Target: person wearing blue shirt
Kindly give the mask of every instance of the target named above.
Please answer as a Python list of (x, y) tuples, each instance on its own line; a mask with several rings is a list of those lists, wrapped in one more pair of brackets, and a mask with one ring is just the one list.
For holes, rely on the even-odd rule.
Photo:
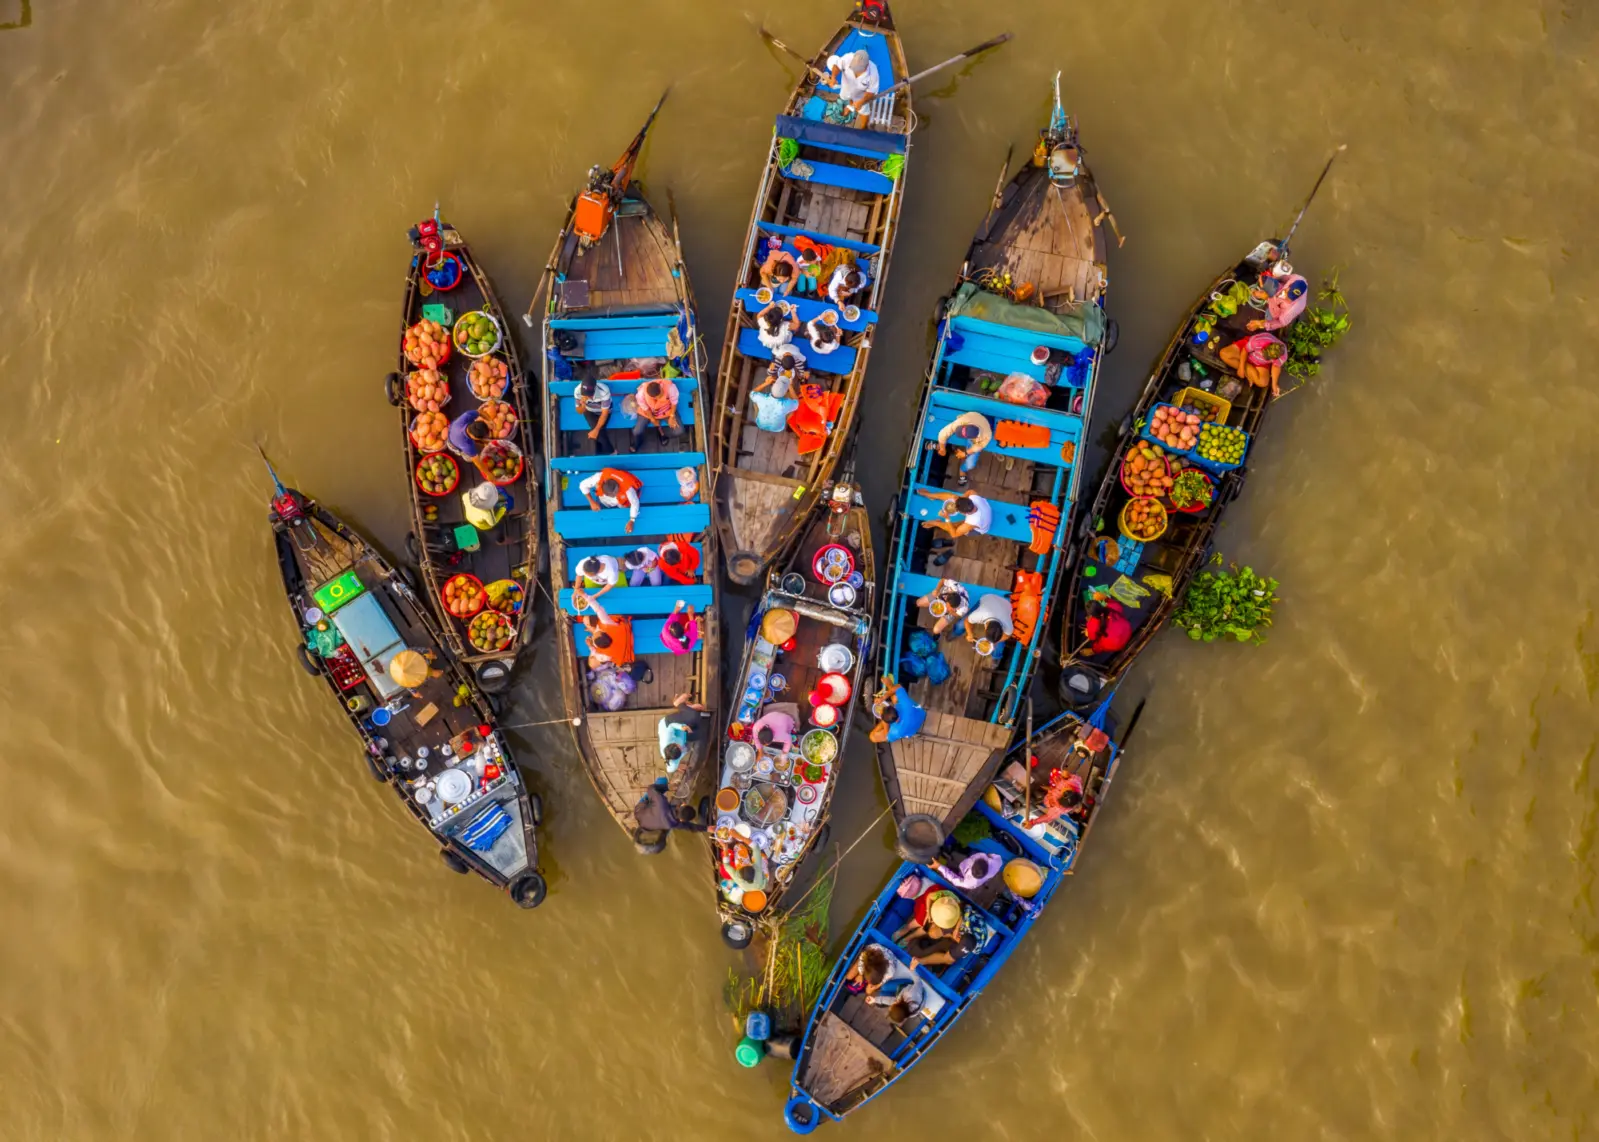
[(448, 440), (451, 448), (468, 460), (475, 459), (481, 451), (481, 447), (492, 438), (492, 430), (487, 421), (483, 419), (476, 408), (463, 413), (451, 422), (448, 432)]
[(874, 698), (873, 709), (879, 720), (869, 733), (869, 739), (875, 743), (893, 742), (914, 736), (922, 728), (927, 714), (894, 679), (891, 674), (884, 674), (884, 688)]

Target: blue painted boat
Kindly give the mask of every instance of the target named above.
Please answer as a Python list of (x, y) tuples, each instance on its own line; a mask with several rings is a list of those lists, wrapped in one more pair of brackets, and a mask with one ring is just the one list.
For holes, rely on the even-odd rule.
[[(960, 858), (948, 851), (936, 861), (903, 863), (893, 873), (830, 973), (796, 1056), (784, 1118), (795, 1133), (809, 1133), (826, 1120), (838, 1120), (882, 1094), (938, 1044), (1010, 959), (1077, 864), (1086, 838), (1102, 807), (1121, 754), (1110, 732), (1109, 698), (1089, 716), (1067, 712), (1044, 727), (1036, 741), (1018, 743), (997, 778), (971, 810), (976, 837), (964, 842)], [(913, 921), (925, 893), (953, 891), (962, 910), (961, 946), (950, 963), (930, 963), (951, 958), (918, 948), (928, 962), (913, 963), (906, 944), (916, 947), (917, 930), (902, 938), (899, 932)], [(851, 990), (851, 978), (873, 945), (887, 955), (889, 970), (879, 989)], [(979, 853), (1003, 868), (977, 887), (956, 889), (949, 879)], [(1082, 800), (1073, 811), (1049, 818), (1058, 808), (1047, 800), (1071, 801), (1058, 791), (1075, 790)]]
[[(543, 361), (544, 489), (547, 503), (550, 593), (555, 602), (556, 642), (565, 708), (586, 772), (608, 810), (642, 853), (664, 848), (665, 830), (641, 828), (634, 814), (642, 796), (661, 777), (673, 812), (697, 811), (704, 786), (720, 686), (715, 535), (710, 523), (705, 442), (704, 353), (675, 219), (668, 225), (655, 213), (632, 174), (655, 112), (613, 167), (591, 169), (588, 185), (574, 200), (527, 318), (540, 328)], [(683, 693), (703, 713), (685, 756), (669, 772), (656, 729)], [(591, 379), (604, 385), (588, 399), (610, 398), (606, 408), (580, 406), (579, 387)], [(627, 559), (644, 548), (643, 564), (630, 571)], [(603, 620), (605, 628), (586, 629), (581, 616)]]
[[(893, 520), (888, 586), (880, 619), (878, 670), (902, 683), (897, 713), (926, 712), (918, 733), (878, 743), (878, 761), (886, 790), (900, 823), (902, 857), (936, 846), (942, 830), (961, 818), (1009, 743), (1032, 678), (1059, 578), (1081, 478), (1079, 456), (1102, 358), (1114, 345), (1115, 327), (1104, 314), (1106, 240), (1099, 194), (1060, 100), (1057, 77), (1055, 108), (1032, 157), (1007, 183), (1009, 155), (989, 214), (972, 243), (955, 289), (942, 304), (937, 337)], [(967, 431), (978, 433), (963, 463), (958, 448)], [(962, 618), (968, 609), (984, 623), (981, 633)]]

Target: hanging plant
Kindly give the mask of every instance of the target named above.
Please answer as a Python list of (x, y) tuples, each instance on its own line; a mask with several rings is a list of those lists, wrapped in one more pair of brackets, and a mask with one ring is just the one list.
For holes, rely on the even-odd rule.
[[(1226, 570), (1205, 570), (1195, 575), (1172, 621), (1193, 640), (1208, 642), (1222, 639), (1259, 644), (1264, 641), (1263, 629), (1272, 625), (1273, 606), (1279, 600), (1276, 594), (1278, 580), (1258, 576), (1252, 568), (1233, 565)], [(1218, 554), (1211, 562), (1220, 566), (1223, 558)]]

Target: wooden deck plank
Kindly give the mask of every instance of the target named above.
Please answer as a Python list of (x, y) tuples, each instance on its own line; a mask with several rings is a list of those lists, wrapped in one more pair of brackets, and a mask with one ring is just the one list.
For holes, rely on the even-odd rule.
[(826, 1106), (832, 1106), (855, 1089), (877, 1078), (893, 1076), (897, 1070), (891, 1059), (836, 1014), (828, 1011), (818, 1027), (808, 1066), (803, 1077), (804, 1087), (814, 1100)]

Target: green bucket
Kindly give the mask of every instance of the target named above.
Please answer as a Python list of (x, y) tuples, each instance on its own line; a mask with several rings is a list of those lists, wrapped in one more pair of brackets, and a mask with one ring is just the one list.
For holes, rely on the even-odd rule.
[(430, 320), (444, 326), (447, 331), (453, 326), (454, 318), (453, 310), (449, 306), (433, 303), (422, 305), (422, 315), (425, 320)]
[(764, 1044), (745, 1035), (735, 1048), (735, 1058), (742, 1067), (752, 1068), (758, 1065), (765, 1053), (765, 1048)]
[(365, 592), (364, 586), (354, 571), (347, 571), (312, 591), (317, 606), (328, 616)]

